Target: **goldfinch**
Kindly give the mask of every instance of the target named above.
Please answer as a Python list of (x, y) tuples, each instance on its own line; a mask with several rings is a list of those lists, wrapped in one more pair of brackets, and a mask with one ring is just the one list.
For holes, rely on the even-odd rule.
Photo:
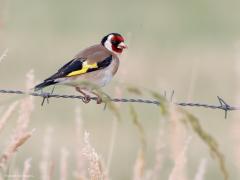
[(123, 51), (127, 47), (124, 42), (124, 38), (118, 33), (110, 33), (102, 38), (101, 43), (91, 46), (79, 52), (73, 59), (63, 66), (54, 74), (48, 78), (41, 83), (35, 86), (35, 91), (36, 91), (51, 85), (66, 85), (74, 87), (76, 90), (84, 96), (83, 102), (88, 103), (90, 100), (89, 92), (97, 96), (97, 102), (98, 104), (102, 102), (102, 98), (95, 92), (93, 86), (90, 87), (82, 82), (88, 82), (97, 86), (98, 87), (102, 87), (108, 84), (117, 71), (119, 66), (119, 56)]

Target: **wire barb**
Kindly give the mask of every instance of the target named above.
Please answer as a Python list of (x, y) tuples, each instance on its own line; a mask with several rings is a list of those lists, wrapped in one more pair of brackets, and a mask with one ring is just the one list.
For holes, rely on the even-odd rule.
[(225, 120), (227, 118), (227, 114), (229, 110), (231, 110), (230, 106), (221, 98), (218, 96), (217, 97), (218, 99), (222, 109), (223, 110), (225, 111)]
[(42, 107), (44, 105), (45, 101), (46, 99), (48, 104), (49, 104), (49, 99), (51, 94), (50, 93), (42, 92), (41, 92), (43, 99), (41, 105)]
[[(8, 90), (0, 89), (0, 93), (5, 94), (10, 94), (29, 95), (38, 97), (42, 97), (44, 99), (43, 100), (41, 104), (43, 106), (46, 99), (48, 104), (49, 102), (49, 98), (60, 98), (69, 99), (67, 98), (74, 99), (79, 99), (83, 100), (84, 97), (82, 96), (73, 95), (57, 94), (53, 94), (54, 90), (54, 88), (51, 93), (47, 93), (43, 92), (39, 93), (40, 92), (28, 92), (17, 90)], [(225, 118), (227, 118), (228, 112), (229, 111), (240, 110), (240, 107), (238, 107), (232, 106), (225, 102), (221, 97), (217, 96), (220, 105), (213, 105), (197, 103), (190, 103), (192, 102), (187, 103), (185, 102), (175, 103), (176, 105), (186, 107), (199, 107), (212, 109), (216, 109), (223, 110), (225, 113)], [(131, 99), (121, 98), (110, 98), (109, 96), (109, 100), (113, 102), (132, 103), (138, 103), (151, 104), (159, 106), (161, 103), (161, 102), (156, 100), (142, 99), (135, 99), (129, 98)], [(97, 101), (97, 98), (95, 97), (90, 97), (91, 100)], [(174, 90), (171, 96), (171, 101), (172, 99), (174, 94)]]

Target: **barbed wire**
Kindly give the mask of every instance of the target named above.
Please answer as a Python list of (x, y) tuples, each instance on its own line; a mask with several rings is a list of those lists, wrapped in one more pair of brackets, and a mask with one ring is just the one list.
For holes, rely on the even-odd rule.
[[(75, 95), (57, 94), (42, 92), (30, 92), (19, 90), (10, 90), (0, 89), (0, 93), (5, 94), (14, 94), (25, 95), (29, 95), (37, 97), (43, 97), (42, 106), (44, 103), (46, 99), (48, 103), (49, 102), (49, 98), (55, 98), (74, 99), (79, 99), (84, 100), (84, 96)], [(201, 103), (183, 102), (179, 102), (173, 103), (179, 106), (190, 107), (199, 107), (212, 109), (216, 109), (223, 110), (225, 113), (225, 118), (227, 118), (227, 114), (229, 110), (230, 111), (240, 110), (240, 107), (238, 107), (232, 106), (225, 102), (221, 97), (217, 96), (219, 103), (219, 105), (213, 105)], [(130, 103), (140, 103), (157, 105), (157, 106), (161, 105), (162, 102), (156, 100), (142, 99), (141, 98), (135, 99), (131, 98), (127, 99), (125, 98), (113, 98), (109, 97), (109, 100), (113, 102)], [(97, 97), (90, 97), (90, 101), (91, 100), (97, 101)], [(173, 95), (172, 93), (171, 100)]]

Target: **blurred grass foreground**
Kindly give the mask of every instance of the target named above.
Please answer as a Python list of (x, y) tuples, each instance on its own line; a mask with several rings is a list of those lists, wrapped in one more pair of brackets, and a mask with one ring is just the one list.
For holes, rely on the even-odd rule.
[[(190, 126), (195, 133), (206, 143), (213, 157), (217, 159), (220, 169), (222, 172), (224, 179), (228, 180), (228, 174), (223, 155), (219, 150), (217, 142), (208, 133), (204, 131), (196, 118), (191, 114), (181, 108), (177, 108), (173, 105), (168, 104), (164, 97), (155, 92), (151, 92), (153, 97), (154, 97), (161, 102), (159, 111), (162, 117), (162, 121), (167, 121), (172, 124), (169, 129), (171, 134), (174, 148), (173, 153), (174, 164), (172, 172), (170, 172), (169, 179), (176, 179), (185, 174), (178, 174), (184, 172), (186, 158), (185, 154), (192, 138), (192, 137), (185, 132), (185, 127)], [(18, 168), (12, 165), (12, 160), (18, 149), (32, 136), (35, 129), (29, 130), (29, 126), (31, 115), (34, 109), (34, 99), (31, 95), (19, 101), (16, 101), (10, 105), (3, 115), (0, 122), (0, 132), (3, 130), (8, 120), (13, 114), (16, 109), (19, 108), (19, 113), (16, 127), (10, 136), (10, 140), (6, 146), (0, 157), (1, 178), (4, 179), (19, 177), (26, 179), (34, 177), (31, 173), (31, 158), (29, 158), (24, 161), (22, 173), (19, 174)], [(92, 146), (89, 139), (89, 132), (85, 131), (84, 134), (79, 109), (76, 111), (76, 131), (75, 135), (78, 142), (75, 144), (77, 153), (76, 158), (76, 172), (72, 172), (76, 179), (109, 179), (109, 171), (115, 140), (116, 127), (121, 120), (120, 112), (114, 104), (108, 102), (108, 105), (114, 114), (113, 119), (112, 138), (109, 147), (108, 161), (106, 166), (103, 159)], [(160, 178), (159, 173), (161, 169), (161, 159), (158, 159), (158, 156), (162, 156), (160, 152), (156, 151), (156, 161), (153, 169), (147, 173), (145, 173), (145, 156), (147, 145), (144, 129), (138, 118), (138, 114), (134, 107), (130, 104), (130, 115), (138, 132), (141, 146), (133, 170), (133, 179), (156, 179)], [(53, 138), (51, 137), (52, 129), (48, 127), (43, 146), (42, 158), (39, 164), (40, 171), (40, 175), (44, 179), (53, 179), (55, 164), (50, 156), (50, 145), (55, 142), (51, 142)], [(60, 155), (59, 170), (60, 179), (68, 179), (68, 158), (69, 152), (66, 148), (62, 148)], [(33, 71), (30, 71), (27, 75), (26, 90), (30, 89), (35, 85)], [(141, 95), (142, 93), (138, 88), (128, 88), (129, 91)], [(164, 147), (161, 143), (157, 145), (160, 150)], [(163, 128), (158, 138), (163, 138)], [(203, 176), (203, 174), (198, 175), (198, 171), (196, 176)], [(182, 143), (181, 146), (174, 143)], [(184, 140), (184, 135), (188, 138)]]
[[(27, 0), (23, 1), (11, 0), (0, 0), (0, 89), (31, 89), (36, 83), (45, 78), (70, 59), (80, 50), (101, 40), (103, 36), (111, 32), (120, 32), (125, 38), (129, 48), (123, 55), (119, 70), (113, 82), (102, 90), (113, 97), (157, 99), (162, 102), (161, 107), (139, 104), (112, 104), (104, 111), (102, 106), (94, 103), (84, 104), (79, 100), (59, 99), (50, 99), (50, 103), (41, 107), (42, 99), (29, 96), (5, 95), (0, 94), (0, 179), (40, 179), (44, 180), (55, 179), (67, 180), (72, 179), (111, 179), (156, 180), (160, 179), (185, 180), (240, 179), (240, 143), (239, 122), (240, 112), (232, 112), (225, 121), (223, 112), (197, 108), (178, 108), (161, 96), (165, 92), (175, 91), (174, 102), (188, 101), (215, 104), (218, 95), (231, 104), (240, 105), (239, 90), (240, 68), (240, 13), (239, 9), (240, 1), (233, 0), (227, 1), (208, 0), (198, 1), (135, 1), (113, 1), (107, 0), (95, 1), (72, 0), (68, 1), (58, 0)], [(76, 94), (71, 88), (58, 87), (55, 92), (61, 94)]]

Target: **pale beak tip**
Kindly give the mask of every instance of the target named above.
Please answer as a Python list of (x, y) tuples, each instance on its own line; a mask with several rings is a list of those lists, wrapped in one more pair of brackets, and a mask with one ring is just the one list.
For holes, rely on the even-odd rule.
[(128, 47), (125, 43), (122, 42), (117, 46), (122, 49), (127, 49)]

